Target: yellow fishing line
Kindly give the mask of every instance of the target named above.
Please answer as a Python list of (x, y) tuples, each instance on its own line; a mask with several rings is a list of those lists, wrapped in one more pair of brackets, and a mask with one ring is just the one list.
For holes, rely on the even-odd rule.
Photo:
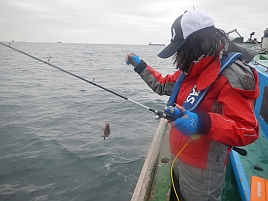
[(179, 155), (189, 143), (191, 140), (196, 140), (200, 138), (200, 135), (196, 134), (197, 135), (192, 135), (189, 139), (184, 145), (180, 151), (178, 153), (174, 159), (170, 168), (170, 175), (172, 184), (177, 200), (180, 201), (176, 190), (173, 178), (173, 174), (172, 171), (174, 164), (176, 160)]

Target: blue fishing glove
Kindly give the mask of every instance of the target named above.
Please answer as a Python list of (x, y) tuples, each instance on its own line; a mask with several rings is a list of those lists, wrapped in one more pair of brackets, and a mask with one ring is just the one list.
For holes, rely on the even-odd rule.
[(173, 122), (176, 129), (180, 131), (183, 135), (192, 135), (197, 133), (199, 125), (199, 119), (197, 114), (193, 112), (188, 111), (190, 110), (185, 110), (185, 111), (182, 117), (180, 118), (178, 118)]
[(141, 61), (140, 57), (132, 53), (131, 53), (127, 55), (126, 60), (126, 64), (129, 65), (130, 64), (134, 66), (135, 67), (139, 65)]

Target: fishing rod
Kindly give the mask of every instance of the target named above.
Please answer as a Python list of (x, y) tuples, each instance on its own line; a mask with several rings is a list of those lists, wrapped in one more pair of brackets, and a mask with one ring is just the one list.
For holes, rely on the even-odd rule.
[(61, 71), (73, 76), (86, 82), (100, 88), (113, 94), (119, 97), (129, 101), (146, 109), (152, 112), (156, 115), (155, 119), (159, 120), (160, 118), (164, 118), (171, 121), (174, 121), (175, 119), (169, 115), (167, 113), (150, 108), (142, 104), (124, 96), (117, 93), (111, 90), (97, 84), (68, 71), (54, 65), (46, 61), (40, 59), (36, 57), (24, 52), (4, 43), (0, 42), (2, 45), (12, 49), (20, 53), (32, 58), (48, 65)]
[[(61, 71), (73, 76), (86, 82), (100, 88), (113, 94), (119, 97), (129, 101), (146, 109), (152, 112), (156, 115), (155, 119), (158, 120), (161, 118), (168, 119), (166, 120), (173, 121), (177, 119), (164, 112), (160, 111), (159, 111), (146, 106), (129, 98), (128, 98), (113, 91), (97, 84), (93, 82), (79, 76), (63, 69), (52, 64), (22, 51), (10, 46), (0, 42), (2, 45), (12, 49), (20, 53), (39, 61), (48, 65)], [(233, 150), (237, 152), (241, 155), (245, 156), (247, 155), (247, 151), (241, 148), (236, 147), (227, 145), (228, 146), (232, 148)], [(173, 109), (172, 107), (171, 105), (171, 109)]]

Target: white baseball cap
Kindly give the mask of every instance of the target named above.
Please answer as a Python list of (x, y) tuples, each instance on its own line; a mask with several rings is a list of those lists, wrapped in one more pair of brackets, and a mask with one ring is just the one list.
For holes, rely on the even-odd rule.
[(171, 27), (171, 43), (161, 51), (158, 55), (159, 57), (163, 58), (167, 58), (173, 55), (185, 42), (189, 37), (190, 36), (195, 33), (202, 30), (215, 27), (214, 20), (205, 12), (197, 10), (190, 10), (192, 11), (187, 11), (182, 15), (177, 18), (174, 22)]

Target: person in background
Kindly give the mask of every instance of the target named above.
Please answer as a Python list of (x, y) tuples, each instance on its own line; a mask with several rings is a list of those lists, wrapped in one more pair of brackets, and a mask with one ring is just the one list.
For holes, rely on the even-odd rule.
[[(133, 65), (134, 69), (153, 91), (161, 95), (170, 95), (165, 112), (174, 118), (170, 132), (170, 151), (174, 157), (182, 150), (173, 168), (176, 191), (179, 195), (180, 200), (191, 201), (220, 201), (225, 178), (226, 164), (228, 160), (228, 156), (232, 146), (245, 146), (255, 141), (258, 137), (259, 126), (253, 111), (253, 102), (259, 95), (257, 71), (245, 64), (253, 58), (254, 54), (230, 42), (224, 31), (215, 27), (214, 20), (204, 11), (192, 10), (184, 13), (175, 20), (171, 28), (171, 43), (157, 55), (162, 58), (168, 58), (173, 56), (177, 72), (164, 76), (150, 66), (138, 56), (132, 53), (126, 54), (126, 63)], [(177, 105), (172, 109), (180, 110), (175, 117), (171, 110), (173, 104)], [(181, 150), (188, 141), (188, 146)]]

